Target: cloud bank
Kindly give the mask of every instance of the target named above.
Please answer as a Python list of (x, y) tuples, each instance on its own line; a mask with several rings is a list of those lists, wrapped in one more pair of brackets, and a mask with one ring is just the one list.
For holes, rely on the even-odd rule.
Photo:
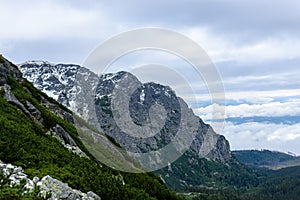
[[(235, 0), (223, 1), (200, 1), (192, 0), (175, 2), (170, 0), (162, 1), (155, 0), (149, 1), (130, 0), (125, 3), (120, 1), (70, 1), (48, 0), (43, 1), (31, 0), (8, 1), (0, 0), (1, 25), (0, 38), (0, 45), (1, 53), (15, 63), (20, 63), (29, 60), (45, 60), (55, 63), (59, 62), (81, 64), (93, 49), (112, 36), (121, 32), (144, 27), (155, 27), (166, 28), (177, 31), (188, 36), (202, 46), (215, 63), (223, 80), (227, 101), (225, 119), (238, 118), (239, 124), (228, 121), (223, 132), (229, 139), (234, 149), (243, 148), (268, 148), (277, 150), (292, 151), (300, 154), (299, 123), (290, 124), (273, 122), (243, 122), (243, 118), (274, 117), (278, 119), (300, 116), (300, 78), (300, 25), (299, 1), (279, 1), (267, 0), (239, 1)], [(133, 68), (151, 63), (165, 64), (186, 71), (189, 85), (179, 82), (176, 75), (169, 74), (164, 77), (160, 70), (142, 73), (145, 81), (153, 80), (151, 76), (160, 79), (161, 83), (170, 85), (193, 107), (195, 112), (208, 121), (211, 117), (212, 106), (204, 81), (193, 77), (193, 71), (189, 71), (183, 62), (174, 57), (163, 54), (150, 53), (130, 56), (119, 63), (115, 70), (125, 67)], [(222, 108), (214, 105), (216, 111)], [(198, 102), (193, 100), (194, 94)]]

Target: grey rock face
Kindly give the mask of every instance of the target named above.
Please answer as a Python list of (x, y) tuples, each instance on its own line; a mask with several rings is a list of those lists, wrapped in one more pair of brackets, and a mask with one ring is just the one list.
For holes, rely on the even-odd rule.
[(47, 62), (28, 62), (19, 66), (19, 68), (23, 74), (23, 76), (31, 82), (38, 88), (44, 92), (49, 96), (54, 98), (59, 102), (69, 107), (70, 106), (69, 101), (73, 91), (74, 86), (74, 82), (75, 76), (80, 66), (76, 65), (67, 65), (68, 67), (64, 65), (60, 64), (56, 65), (53, 65)]
[[(166, 86), (154, 83), (141, 84), (136, 77), (129, 73), (125, 72), (120, 72), (113, 74), (102, 74), (99, 78), (87, 69), (78, 66), (70, 65), (52, 65), (44, 62), (42, 63), (26, 63), (19, 66), (25, 77), (29, 79), (38, 88), (49, 94), (61, 103), (67, 106), (74, 112), (93, 125), (99, 125), (103, 132), (111, 136), (124, 148), (128, 151), (134, 153), (147, 152), (159, 149), (169, 143), (175, 136), (180, 127), (181, 117), (180, 105), (182, 105), (191, 119), (198, 121), (198, 127), (196, 131), (190, 135), (195, 135), (195, 139), (192, 143), (189, 150), (195, 152), (200, 156), (223, 162), (231, 158), (229, 143), (224, 137), (215, 133), (213, 129), (202, 121), (199, 117), (195, 116), (191, 110), (182, 99), (178, 98), (172, 89)], [(166, 119), (162, 114), (154, 117), (163, 122), (162, 129), (152, 136), (147, 138), (142, 138), (134, 137), (122, 130), (116, 122), (112, 110), (112, 97), (114, 89), (120, 87), (120, 80), (125, 77), (140, 85), (132, 94), (130, 98), (129, 109), (129, 117), (120, 122), (124, 124), (131, 122), (143, 132), (145, 125), (150, 124), (151, 118), (149, 110), (156, 104), (160, 105), (165, 109)], [(85, 88), (90, 87), (93, 94), (86, 94)], [(86, 96), (90, 96), (89, 103), (84, 104)], [(126, 102), (121, 99), (118, 103), (121, 106)], [(84, 78), (76, 80), (76, 76), (81, 76)], [(96, 119), (92, 116), (96, 112)], [(187, 119), (184, 124), (189, 123)], [(78, 85), (78, 80), (82, 81)], [(128, 86), (130, 88), (130, 81)], [(118, 113), (121, 115), (125, 113)], [(186, 129), (187, 132), (191, 130)]]
[[(151, 121), (149, 113), (150, 107), (156, 104), (162, 105), (166, 112), (166, 119), (159, 115), (154, 117), (165, 122), (162, 129), (156, 135), (146, 138), (141, 138), (133, 137), (124, 132), (117, 124), (111, 111), (112, 94), (115, 87), (120, 87), (119, 82), (124, 76), (133, 77), (131, 78), (134, 82), (136, 78), (131, 73), (124, 72), (119, 72), (115, 74), (105, 74), (100, 76), (98, 85), (96, 91), (96, 111), (99, 123), (104, 132), (115, 138), (117, 142), (129, 152), (139, 153), (143, 153), (159, 149), (163, 147), (173, 139), (180, 129), (185, 128), (183, 124), (187, 124), (195, 118), (199, 123), (196, 132), (192, 134), (186, 134), (188, 138), (191, 135), (195, 135), (195, 139), (191, 145), (190, 150), (197, 153), (200, 157), (206, 157), (223, 162), (231, 158), (231, 155), (228, 141), (222, 136), (215, 133), (211, 127), (203, 122), (200, 118), (195, 116), (192, 111), (182, 99), (177, 97), (174, 91), (169, 87), (154, 83), (139, 83), (140, 87), (131, 95), (129, 106), (130, 117), (137, 126), (143, 126)], [(182, 112), (189, 113), (188, 121), (182, 121)], [(118, 107), (125, 103), (121, 98)], [(192, 130), (186, 129), (187, 132)], [(186, 140), (186, 138), (181, 139)]]
[(55, 124), (57, 125), (51, 129), (53, 130), (48, 131), (46, 134), (52, 135), (52, 136), (57, 138), (63, 145), (66, 148), (70, 151), (80, 156), (81, 157), (89, 158), (77, 145), (70, 135), (69, 134), (69, 133), (64, 130), (59, 124)]
[(0, 56), (0, 86), (2, 86), (7, 83), (7, 81), (8, 75), (12, 77), (18, 81), (22, 80), (22, 75), (18, 68), (7, 60), (1, 55)]
[(57, 124), (54, 128), (53, 126), (53, 130), (57, 133), (58, 137), (62, 138), (66, 144), (69, 144), (73, 146), (77, 146), (76, 145), (75, 141), (72, 138), (61, 126)]
[(61, 108), (56, 104), (54, 104), (50, 102), (46, 99), (43, 96), (41, 100), (41, 101), (44, 106), (47, 107), (47, 108), (58, 116), (65, 120), (71, 124), (75, 125), (74, 124), (74, 118), (72, 114), (72, 113), (66, 111)]
[[(142, 139), (132, 136), (120, 129), (120, 128), (116, 123), (111, 111), (111, 97), (114, 87), (118, 86), (118, 82), (123, 76), (127, 76), (137, 80), (133, 75), (125, 72), (120, 72), (115, 74), (107, 74), (100, 76), (100, 80), (96, 92), (97, 95), (96, 100), (96, 112), (100, 125), (104, 132), (116, 139), (127, 151), (137, 153), (143, 152), (143, 153), (159, 149), (169, 143), (176, 133), (178, 129), (178, 125), (180, 121), (180, 114), (179, 112), (180, 108), (179, 103), (173, 91), (158, 84), (151, 83), (143, 85), (134, 92), (129, 103), (130, 121), (132, 119), (136, 126), (141, 126), (144, 124), (150, 123), (149, 108), (155, 104), (159, 104), (164, 106), (164, 108), (169, 116), (162, 130), (153, 136)], [(118, 107), (120, 107), (125, 103), (126, 99), (120, 99)], [(157, 114), (156, 119), (161, 118), (162, 122), (164, 117)], [(139, 96), (143, 96), (142, 100)], [(141, 131), (143, 131), (142, 127)]]
[(82, 193), (81, 191), (73, 189), (66, 184), (67, 183), (62, 183), (62, 182), (49, 176), (46, 176), (41, 179), (41, 181), (37, 183), (37, 186), (39, 186), (41, 190), (41, 191), (40, 195), (46, 197), (47, 193), (51, 193), (51, 197), (48, 199), (51, 200), (61, 199), (72, 200), (80, 199), (87, 200), (100, 200), (101, 198), (97, 195), (91, 191), (86, 194), (87, 193)]
[(42, 118), (41, 113), (35, 106), (28, 101), (26, 101), (26, 106), (28, 110), (35, 119), (40, 120)]
[(20, 102), (12, 92), (10, 86), (6, 84), (3, 85), (5, 86), (0, 86), (0, 89), (3, 89), (5, 93), (4, 97), (7, 101), (12, 103), (16, 105), (22, 112), (31, 117), (32, 117), (31, 113), (27, 110), (25, 106)]
[(3, 85), (7, 83), (7, 78), (8, 70), (5, 66), (4, 68), (4, 65), (0, 63), (0, 85)]

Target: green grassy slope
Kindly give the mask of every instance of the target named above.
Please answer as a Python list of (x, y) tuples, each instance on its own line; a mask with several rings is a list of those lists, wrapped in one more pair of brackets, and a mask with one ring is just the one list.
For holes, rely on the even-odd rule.
[[(63, 109), (68, 110), (32, 86), (32, 84), (25, 80), (20, 83), (9, 76), (8, 82), (14, 94), (22, 104), (28, 101), (41, 111), (43, 119), (43, 128), (36, 123), (35, 120), (26, 115), (15, 105), (4, 100), (4, 91), (0, 89), (0, 158), (3, 162), (21, 166), (30, 177), (37, 176), (42, 177), (48, 175), (67, 183), (72, 187), (80, 190), (84, 192), (93, 191), (99, 195), (102, 199), (177, 199), (178, 197), (167, 188), (158, 177), (151, 173), (145, 174), (133, 174), (121, 173), (109, 168), (104, 165), (100, 166), (96, 159), (93, 158), (79, 138), (75, 127), (46, 108), (41, 102), (42, 97), (46, 98), (53, 103), (57, 104)], [(76, 143), (91, 159), (84, 158), (70, 152), (54, 137), (45, 134), (48, 130), (57, 124), (60, 125), (69, 133)], [(124, 177), (125, 186), (117, 176), (121, 174)], [(0, 60), (3, 64), (3, 57)]]

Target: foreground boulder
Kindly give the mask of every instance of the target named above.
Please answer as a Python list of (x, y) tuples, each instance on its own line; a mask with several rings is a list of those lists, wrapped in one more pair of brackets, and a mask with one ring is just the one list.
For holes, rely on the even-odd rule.
[[(37, 187), (39, 188), (39, 195), (46, 199), (53, 200), (60, 199), (73, 200), (77, 199), (90, 200), (99, 200), (101, 199), (98, 195), (91, 191), (84, 193), (78, 190), (70, 188), (67, 184), (62, 182), (56, 179), (55, 179), (48, 175), (44, 177), (40, 180), (38, 177), (34, 177), (32, 180), (26, 175), (21, 167), (18, 167), (11, 164), (5, 164), (0, 160), (0, 172), (2, 172), (5, 177), (9, 179), (11, 187), (15, 185), (19, 185), (23, 179), (26, 183), (23, 189), (24, 193), (31, 192)], [(0, 180), (0, 183), (2, 183), (2, 180)]]

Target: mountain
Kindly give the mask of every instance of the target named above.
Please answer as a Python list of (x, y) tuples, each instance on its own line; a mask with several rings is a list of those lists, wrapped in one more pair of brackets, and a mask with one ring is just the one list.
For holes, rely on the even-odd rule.
[[(77, 65), (67, 64), (53, 64), (46, 62), (29, 61), (18, 66), (24, 77), (34, 84), (39, 89), (55, 99), (70, 109), (85, 120), (111, 137), (125, 149), (129, 153), (145, 153), (157, 150), (169, 143), (175, 136), (179, 128), (180, 123), (189, 123), (193, 121), (197, 124), (197, 128), (183, 130), (183, 132), (187, 132), (196, 138), (192, 142), (190, 147), (183, 155), (184, 158), (178, 160), (161, 170), (156, 171), (167, 184), (173, 188), (181, 188), (189, 185), (198, 184), (197, 180), (192, 182), (190, 176), (194, 176), (196, 179), (204, 176), (198, 169), (202, 167), (200, 163), (216, 163), (222, 166), (226, 163), (232, 162), (229, 144), (225, 137), (216, 133), (208, 124), (206, 124), (197, 116), (193, 112), (181, 98), (177, 97), (175, 93), (170, 87), (151, 82), (142, 84), (134, 75), (124, 71), (113, 73), (97, 75), (85, 68)], [(145, 132), (145, 127), (149, 121), (153, 120), (149, 111), (152, 106), (158, 104), (164, 107), (167, 116), (161, 130), (156, 134), (150, 137), (144, 138), (134, 137), (126, 133), (120, 128), (120, 124), (130, 123), (129, 118), (134, 120), (133, 127)], [(113, 115), (112, 97), (115, 88), (120, 88), (124, 89), (123, 93), (130, 93), (129, 89), (133, 83), (138, 86), (131, 95), (129, 103), (129, 114), (122, 113), (123, 118), (117, 123)], [(190, 170), (187, 171), (187, 177), (170, 172), (166, 174), (166, 169), (182, 170), (182, 166), (187, 164), (181, 162), (195, 162), (191, 167), (195, 173), (191, 174)], [(126, 96), (118, 102), (117, 108), (126, 105)], [(157, 114), (153, 119), (163, 119), (163, 115)], [(189, 139), (189, 135), (185, 133), (186, 137), (180, 138), (184, 141)], [(89, 88), (96, 88), (91, 92), (86, 94)], [(85, 98), (89, 95), (93, 97), (90, 100)], [(124, 79), (126, 83), (126, 87), (122, 87)], [(204, 182), (200, 178), (198, 183)], [(186, 113), (187, 118), (181, 113)], [(182, 145), (182, 141), (177, 144)]]
[[(78, 117), (74, 118), (72, 112), (64, 106), (37, 89), (28, 81), (23, 77), (17, 66), (10, 62), (0, 55), (0, 159), (3, 163), (0, 164), (0, 199), (20, 199), (27, 198), (24, 194), (25, 188), (11, 184), (18, 179), (21, 185), (24, 183), (22, 179), (30, 183), (35, 180), (39, 179), (46, 182), (46, 191), (59, 198), (74, 199), (80, 191), (86, 194), (93, 194), (98, 195), (103, 199), (178, 199), (178, 197), (165, 186), (159, 177), (151, 173), (131, 174), (118, 171), (107, 167), (96, 159), (87, 149), (88, 141), (81, 137), (89, 138), (95, 135), (103, 143), (98, 143), (98, 147), (105, 152), (105, 156), (109, 156), (114, 155), (116, 163), (126, 162), (135, 165), (124, 152), (120, 152), (114, 146), (110, 139), (103, 134), (94, 130)], [(40, 188), (36, 188), (30, 198), (37, 199), (36, 194)], [(75, 128), (75, 124), (81, 126)], [(41, 187), (44, 187), (41, 182)]]
[[(180, 106), (184, 107), (183, 110), (189, 110), (190, 115), (190, 119), (195, 118), (200, 123), (197, 129), (196, 138), (191, 146), (191, 151), (214, 160), (223, 162), (230, 159), (231, 155), (228, 141), (222, 136), (215, 133), (211, 127), (203, 122), (199, 117), (195, 116), (182, 99), (176, 96), (174, 92), (169, 87), (154, 83), (148, 83), (142, 84), (131, 74), (127, 72), (118, 72), (114, 74), (103, 74), (99, 77), (83, 67), (77, 65), (67, 64), (59, 64), (55, 65), (47, 62), (38, 62), (31, 61), (18, 66), (25, 78), (32, 82), (36, 87), (66, 106), (92, 124), (95, 119), (91, 119), (91, 115), (87, 115), (91, 110), (83, 108), (90, 105), (81, 105), (86, 103), (78, 100), (79, 95), (75, 93), (83, 90), (83, 88), (76, 88), (76, 84), (80, 87), (85, 87), (78, 84), (79, 74), (85, 74), (89, 87), (96, 87), (95, 91), (96, 117), (103, 131), (111, 136), (129, 152), (147, 152), (151, 150), (157, 150), (158, 148), (167, 144), (174, 135), (174, 129), (178, 128), (178, 123), (180, 123)], [(149, 141), (143, 141), (129, 136), (120, 130), (116, 124), (111, 112), (111, 98), (114, 88), (120, 86), (120, 80), (124, 77), (131, 82), (136, 82), (140, 87), (132, 96), (130, 108), (133, 113), (131, 117), (135, 119), (135, 123), (141, 126), (150, 119), (147, 113), (151, 105), (158, 103), (164, 106), (167, 111), (168, 117), (162, 131), (157, 135), (148, 139)], [(164, 137), (165, 142), (161, 143), (162, 137)], [(145, 100), (139, 98), (144, 95)], [(151, 144), (151, 147), (147, 147), (146, 144)], [(136, 146), (134, 145), (139, 143), (143, 144)]]
[[(291, 167), (275, 171), (251, 165), (256, 162), (256, 166), (261, 166), (265, 162), (269, 164), (280, 162), (290, 162), (295, 156), (266, 151), (257, 157), (256, 152), (230, 152), (228, 143), (224, 137), (215, 133), (209, 125), (203, 123), (169, 87), (154, 83), (141, 84), (132, 74), (125, 72), (120, 72), (113, 74), (103, 74), (98, 76), (86, 69), (77, 65), (55, 65), (45, 62), (29, 62), (18, 66), (26, 77), (41, 90), (36, 89), (32, 84), (25, 79), (15, 65), (0, 56), (0, 160), (7, 164), (0, 163), (0, 199), (39, 199), (41, 192), (46, 195), (48, 190), (56, 197), (78, 195), (83, 199), (89, 196), (99, 195), (103, 199), (238, 199), (242, 200), (277, 199), (298, 199), (300, 190), (299, 166)], [(176, 130), (176, 125), (182, 117), (176, 112), (179, 104), (191, 119), (198, 122), (198, 126), (195, 132), (196, 142), (192, 143), (191, 148), (184, 152), (180, 158), (167, 166), (152, 173), (125, 173), (116, 169), (120, 166), (142, 170), (141, 166), (130, 156), (132, 152), (145, 152), (159, 148), (170, 141), (175, 136), (167, 130)], [(153, 105), (160, 104), (165, 106), (166, 117), (163, 132), (151, 138), (151, 146), (145, 146), (142, 142), (135, 146), (130, 142), (135, 142), (132, 138), (119, 136), (125, 133), (115, 125), (112, 118), (114, 101), (112, 88), (119, 88), (124, 77), (130, 80), (127, 84), (131, 88), (130, 81), (137, 83), (138, 89), (131, 93), (129, 104), (121, 100), (117, 105), (126, 104), (129, 109), (129, 116), (133, 119), (134, 125), (142, 127), (154, 118), (163, 119), (161, 113), (147, 114)], [(29, 193), (24, 193), (28, 184), (38, 184), (43, 186)], [(93, 94), (92, 99), (93, 107), (82, 100)], [(167, 189), (165, 185), (176, 191), (177, 195)], [(11, 187), (12, 180), (21, 182)], [(59, 99), (62, 105), (49, 96)], [(79, 75), (86, 79), (77, 79)], [(125, 118), (118, 123), (126, 122)], [(207, 142), (206, 149), (202, 146)], [(95, 93), (90, 93), (90, 87)], [(204, 150), (210, 150), (206, 155)], [(6, 172), (12, 172), (7, 177)]]
[(300, 157), (298, 157), (292, 154), (288, 154), (276, 151), (264, 150), (242, 150), (240, 151), (233, 151), (232, 154), (241, 162), (247, 165), (255, 167), (260, 167), (277, 170), (279, 169), (296, 166), (300, 166)]

